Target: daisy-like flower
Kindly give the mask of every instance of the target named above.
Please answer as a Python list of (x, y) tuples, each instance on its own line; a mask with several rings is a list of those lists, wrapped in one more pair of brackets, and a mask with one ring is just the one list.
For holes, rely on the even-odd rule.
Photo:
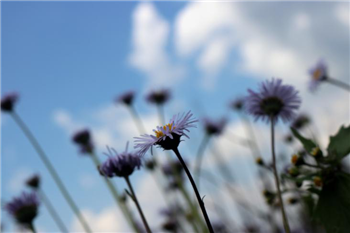
[(81, 153), (86, 154), (90, 153), (93, 151), (94, 147), (91, 139), (91, 135), (89, 130), (88, 129), (85, 129), (78, 131), (73, 135), (72, 140), (72, 141), (76, 143), (80, 148)]
[(13, 198), (13, 200), (6, 204), (4, 208), (17, 222), (19, 224), (26, 227), (31, 227), (33, 222), (33, 221), (37, 215), (38, 212), (39, 200), (37, 196), (34, 192), (32, 193), (28, 193), (22, 192), (21, 196)]
[(38, 189), (40, 186), (40, 176), (37, 174), (36, 174), (32, 176), (26, 181), (26, 185), (31, 188), (36, 189)]
[(202, 120), (204, 121), (203, 122), (205, 130), (208, 135), (220, 135), (222, 133), (227, 122), (227, 120), (223, 118), (221, 120), (217, 121), (211, 120), (213, 119), (206, 118)]
[(295, 118), (296, 114), (295, 112), (300, 106), (301, 100), (297, 92), (293, 86), (287, 85), (283, 85), (281, 79), (273, 79), (270, 81), (268, 80), (262, 83), (261, 83), (259, 92), (255, 92), (249, 89), (249, 95), (246, 100), (247, 109), (248, 113), (249, 113), (255, 117), (255, 120), (261, 119), (269, 122), (272, 118), (275, 124), (278, 120), (280, 118), (285, 122), (289, 121)]
[(192, 118), (193, 114), (190, 111), (185, 114), (181, 114), (174, 115), (168, 124), (164, 126), (158, 126), (154, 131), (155, 135), (151, 135), (145, 134), (135, 138), (135, 149), (137, 149), (137, 153), (142, 157), (152, 146), (156, 145), (166, 150), (171, 150), (177, 148), (180, 142), (180, 137), (184, 136), (188, 138), (190, 137), (185, 133), (189, 132), (189, 128), (196, 127), (195, 124), (198, 120)]
[(135, 169), (139, 169), (141, 166), (141, 157), (135, 154), (136, 153), (128, 152), (128, 143), (127, 143), (125, 151), (119, 154), (113, 149), (108, 148), (108, 154), (106, 154), (110, 157), (103, 163), (102, 164), (99, 169), (100, 169), (101, 174), (111, 178), (112, 177), (116, 176), (121, 177), (127, 177), (131, 175), (134, 171)]
[(235, 99), (236, 100), (231, 101), (230, 106), (233, 110), (237, 111), (241, 111), (244, 110), (245, 104), (245, 98), (243, 97), (239, 97)]
[(1, 100), (1, 110), (5, 112), (11, 112), (13, 110), (14, 106), (18, 100), (19, 97), (17, 93), (13, 92), (14, 93), (9, 93), (4, 96)]
[(292, 128), (298, 129), (299, 130), (308, 125), (310, 122), (311, 121), (309, 117), (305, 114), (301, 114), (293, 121), (292, 126)]
[(128, 91), (124, 93), (123, 94), (116, 98), (116, 102), (118, 103), (122, 103), (128, 106), (132, 105), (134, 100), (135, 94), (135, 92), (133, 91)]
[(324, 61), (322, 60), (320, 60), (314, 67), (309, 70), (309, 75), (310, 73), (311, 79), (309, 85), (309, 89), (312, 91), (316, 90), (316, 89), (322, 81), (324, 81), (328, 79), (328, 74), (327, 72), (328, 68)]
[(170, 98), (170, 91), (167, 89), (159, 89), (161, 90), (152, 91), (146, 96), (146, 100), (150, 103), (160, 105), (166, 103)]

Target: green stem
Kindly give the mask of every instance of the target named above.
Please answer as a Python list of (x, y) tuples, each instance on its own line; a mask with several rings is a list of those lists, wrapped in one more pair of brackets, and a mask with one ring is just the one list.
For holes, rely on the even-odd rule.
[(206, 223), (209, 231), (210, 233), (214, 233), (211, 223), (205, 208), (204, 203), (202, 200), (197, 188), (197, 187), (189, 170), (187, 167), (187, 166), (179, 152), (177, 148), (174, 148), (173, 150), (183, 167), (189, 179), (194, 191), (198, 202), (200, 207)]
[(40, 158), (48, 170), (53, 179), (64, 197), (82, 225), (85, 231), (91, 233), (92, 231), (91, 229), (82, 215), (79, 210), (77, 206), (71, 197), (67, 190), (50, 161), (40, 145), (34, 136), (26, 125), (16, 112), (12, 111), (11, 114), (14, 120), (18, 125), (26, 136), (34, 148), (37, 152)]
[(37, 232), (35, 228), (33, 223), (30, 223), (28, 226), (29, 229), (34, 233), (36, 233)]
[(144, 215), (140, 205), (139, 204), (138, 200), (132, 186), (128, 176), (126, 177), (125, 178), (126, 182), (128, 186), (132, 196), (132, 198), (137, 208), (147, 232), (149, 233), (153, 233), (152, 232)]
[(208, 144), (210, 137), (208, 134), (205, 134), (198, 148), (195, 161), (195, 169), (194, 174), (195, 180), (198, 186), (198, 190), (200, 187), (200, 179), (202, 166), (205, 149)]
[(329, 83), (341, 88), (346, 90), (350, 92), (350, 85), (346, 83), (336, 79), (331, 78), (327, 78), (326, 81)]
[(275, 179), (276, 186), (277, 188), (277, 192), (281, 209), (281, 211), (283, 222), (284, 228), (286, 233), (290, 233), (290, 230), (288, 220), (286, 215), (283, 201), (281, 193), (280, 184), (277, 168), (276, 164), (275, 145), (274, 127), (275, 121), (274, 122), (275, 118), (273, 117), (271, 117), (271, 143), (272, 153), (273, 167), (273, 171)]
[(41, 198), (41, 199), (48, 210), (49, 213), (53, 219), (60, 230), (62, 232), (69, 232), (67, 228), (51, 203), (49, 199), (46, 194), (45, 194), (43, 190), (39, 189), (36, 190)]
[[(133, 228), (136, 232), (140, 232), (140, 231), (134, 220), (132, 216), (132, 213), (128, 207), (121, 199), (117, 189), (110, 180), (106, 177), (104, 177), (104, 180), (113, 197), (116, 202), (116, 203), (121, 209), (123, 213), (126, 217), (129, 223)], [(91, 157), (96, 167), (99, 167), (101, 163), (98, 158), (94, 152), (92, 152), (91, 155)]]

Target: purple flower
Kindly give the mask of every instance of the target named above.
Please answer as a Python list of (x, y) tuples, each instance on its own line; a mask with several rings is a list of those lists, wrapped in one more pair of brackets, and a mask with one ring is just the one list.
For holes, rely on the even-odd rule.
[(309, 88), (311, 91), (315, 91), (321, 82), (327, 80), (328, 76), (327, 69), (328, 69), (326, 64), (325, 64), (323, 60), (320, 60), (314, 67), (309, 70), (309, 74), (311, 75), (311, 79), (309, 84)]
[(22, 225), (27, 226), (31, 225), (38, 212), (39, 201), (37, 196), (34, 192), (30, 193), (25, 193), (24, 191), (21, 195), (21, 196), (13, 198), (13, 200), (5, 205), (5, 210), (11, 215), (12, 215), (17, 222)]
[(154, 130), (155, 135), (151, 135), (145, 134), (135, 138), (135, 146), (134, 148), (138, 150), (138, 155), (143, 156), (153, 145), (157, 145), (165, 150), (170, 150), (175, 148), (179, 145), (181, 136), (185, 136), (185, 137), (189, 138), (185, 132), (189, 132), (189, 128), (195, 127), (195, 123), (199, 121), (192, 118), (193, 115), (190, 110), (187, 114), (181, 114), (174, 115), (168, 124), (164, 126), (159, 126)]
[(75, 133), (72, 138), (73, 142), (74, 142), (79, 146), (80, 146), (81, 153), (85, 154), (86, 153), (92, 153), (94, 148), (91, 138), (91, 135), (89, 130), (88, 129), (84, 129)]
[(159, 89), (161, 90), (152, 91), (146, 96), (146, 100), (151, 103), (154, 104), (160, 105), (166, 103), (170, 98), (170, 91), (167, 89)]
[(132, 105), (133, 103), (133, 102), (135, 95), (134, 91), (128, 91), (119, 96), (116, 100), (117, 103), (122, 103), (128, 106)]
[(248, 113), (254, 116), (256, 120), (261, 119), (269, 122), (272, 118), (275, 124), (280, 117), (284, 122), (292, 120), (296, 115), (295, 111), (300, 107), (301, 100), (297, 92), (293, 86), (287, 85), (283, 85), (281, 79), (272, 79), (271, 81), (267, 80), (267, 81), (261, 83), (259, 92), (255, 92), (249, 89), (249, 95), (246, 101), (247, 109)]
[(230, 106), (233, 110), (240, 111), (244, 110), (245, 106), (245, 98), (243, 97), (239, 97), (235, 99), (236, 100), (231, 101)]
[(108, 149), (108, 154), (106, 154), (110, 157), (100, 166), (100, 170), (101, 174), (111, 178), (112, 177), (116, 176), (121, 177), (127, 177), (131, 175), (134, 171), (135, 169), (139, 169), (141, 165), (141, 160), (140, 156), (137, 155), (128, 151), (128, 143), (127, 143), (125, 151), (119, 154), (113, 149)]
[(4, 96), (1, 100), (1, 110), (5, 112), (9, 112), (13, 111), (14, 106), (16, 102), (17, 102), (19, 97), (17, 93), (13, 92), (14, 93), (9, 93), (5, 95)]
[(38, 189), (40, 186), (40, 176), (38, 174), (34, 174), (33, 176), (29, 178), (26, 182), (26, 185), (34, 189)]
[(181, 175), (183, 171), (183, 168), (181, 164), (178, 160), (173, 160), (168, 162), (164, 164), (163, 163), (162, 169), (163, 173), (167, 176), (172, 177), (175, 175)]
[(223, 118), (221, 120), (217, 121), (211, 120), (213, 119), (205, 118), (203, 121), (204, 126), (205, 130), (208, 135), (220, 135), (222, 133), (227, 122), (227, 120)]

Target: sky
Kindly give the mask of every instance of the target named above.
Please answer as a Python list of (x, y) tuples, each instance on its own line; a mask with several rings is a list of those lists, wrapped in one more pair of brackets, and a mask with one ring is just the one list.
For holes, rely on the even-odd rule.
[[(246, 94), (248, 88), (257, 89), (258, 82), (275, 77), (282, 78), (284, 82), (295, 86), (300, 92), (303, 102), (300, 112), (307, 112), (314, 121), (312, 129), (319, 138), (321, 145), (326, 146), (330, 134), (334, 134), (342, 124), (349, 124), (349, 93), (330, 85), (325, 84), (312, 94), (308, 89), (308, 70), (320, 59), (324, 59), (328, 65), (331, 77), (350, 83), (349, 62), (349, 3), (343, 2), (220, 2), (62, 2), (7, 2), (1, 1), (1, 95), (14, 90), (21, 95), (16, 110), (28, 125), (44, 148), (68, 189), (88, 220), (92, 222), (94, 231), (114, 231), (127, 232), (129, 228), (122, 219), (120, 212), (115, 209), (113, 201), (100, 177), (96, 173), (90, 158), (80, 154), (70, 137), (76, 130), (86, 127), (91, 128), (99, 157), (103, 160), (106, 145), (113, 146), (118, 151), (124, 150), (127, 140), (131, 143), (138, 132), (126, 108), (115, 103), (115, 98), (125, 91), (134, 90), (137, 94), (135, 105), (149, 133), (158, 123), (156, 108), (145, 101), (145, 94), (158, 88), (171, 88), (173, 98), (165, 108), (166, 119), (174, 114), (192, 110), (196, 117), (228, 118), (229, 122), (224, 134), (211, 142), (224, 154), (226, 162), (232, 165), (235, 173), (240, 179), (243, 192), (257, 191), (252, 184), (253, 177), (248, 178), (246, 167), (254, 171), (246, 155), (250, 153), (226, 139), (234, 134), (245, 137), (246, 133), (237, 116), (228, 107), (230, 100)], [(39, 173), (43, 178), (43, 189), (72, 231), (81, 231), (80, 226), (30, 144), (10, 116), (1, 113), (1, 201), (7, 201), (25, 189), (23, 183), (32, 173)], [(146, 214), (155, 226), (159, 222), (159, 209), (164, 205), (152, 176), (142, 170), (135, 173), (132, 180)], [(200, 125), (181, 146), (190, 164), (204, 132)], [(40, 232), (58, 232), (57, 228), (47, 213), (46, 209), (42, 207), (36, 223)], [(262, 123), (255, 123), (256, 131), (267, 135), (258, 139), (264, 155), (269, 159), (268, 138), (268, 127)], [(17, 230), (7, 214), (1, 210), (2, 221), (9, 232)], [(208, 169), (217, 164), (207, 151), (205, 165)], [(288, 127), (280, 122), (277, 134), (282, 138)], [(122, 180), (116, 179), (116, 183), (121, 191), (125, 186)], [(216, 196), (215, 191), (203, 190), (209, 195)], [(286, 150), (281, 143), (276, 147), (281, 151)]]

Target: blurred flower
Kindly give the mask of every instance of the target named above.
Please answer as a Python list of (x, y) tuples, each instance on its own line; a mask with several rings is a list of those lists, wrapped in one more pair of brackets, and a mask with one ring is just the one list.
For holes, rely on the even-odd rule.
[(310, 153), (313, 157), (318, 158), (322, 156), (322, 152), (319, 147), (317, 147), (313, 148), (310, 152)]
[(137, 153), (142, 157), (153, 145), (157, 145), (165, 150), (170, 150), (178, 147), (180, 140), (181, 136), (185, 136), (185, 137), (189, 138), (185, 131), (189, 133), (189, 128), (195, 127), (195, 123), (199, 120), (192, 119), (193, 114), (190, 111), (186, 114), (179, 115), (181, 114), (174, 115), (169, 124), (162, 127), (158, 126), (154, 131), (155, 135), (151, 135), (145, 134), (135, 138), (135, 149), (139, 149)]
[(3, 98), (1, 100), (1, 110), (5, 112), (9, 112), (13, 111), (14, 106), (17, 101), (18, 101), (19, 95), (17, 93), (13, 92), (14, 93), (9, 93), (3, 96)]
[(255, 116), (255, 120), (261, 119), (269, 122), (273, 118), (275, 124), (280, 117), (284, 122), (292, 120), (296, 116), (295, 112), (299, 107), (301, 103), (301, 100), (298, 93), (293, 86), (287, 85), (283, 85), (281, 79), (273, 79), (270, 81), (268, 80), (262, 83), (261, 84), (259, 92), (255, 92), (249, 89), (249, 95), (246, 100), (247, 110), (251, 115)]
[(216, 221), (212, 223), (212, 227), (213, 227), (215, 233), (227, 233), (229, 232), (225, 224), (220, 221)]
[(261, 157), (257, 157), (255, 161), (258, 165), (264, 165), (264, 162), (262, 158)]
[(294, 197), (292, 197), (288, 199), (288, 203), (292, 205), (298, 203), (299, 202), (298, 198)]
[(323, 60), (320, 60), (314, 67), (309, 70), (309, 74), (311, 75), (311, 79), (309, 85), (309, 89), (312, 91), (316, 90), (320, 83), (328, 79), (327, 69), (328, 69), (326, 64), (325, 64)]
[(245, 102), (246, 98), (242, 97), (239, 97), (237, 98), (232, 101), (231, 100), (230, 106), (233, 110), (240, 111), (244, 110), (245, 106)]
[(211, 119), (207, 118), (206, 117), (203, 121), (204, 126), (205, 130), (208, 135), (220, 135), (222, 133), (227, 122), (226, 118), (225, 120), (224, 118), (219, 121), (215, 121)]
[(317, 176), (316, 175), (313, 179), (314, 185), (318, 187), (322, 187), (323, 183), (321, 177)]
[(296, 167), (292, 167), (288, 169), (288, 173), (293, 177), (295, 177), (299, 175), (300, 173), (299, 174), (299, 169)]
[[(180, 174), (182, 174), (183, 170), (183, 168), (181, 164), (178, 160), (173, 160), (168, 162), (164, 164), (163, 164), (162, 168), (163, 172), (166, 176), (172, 176)], [(173, 173), (177, 172), (176, 173), (176, 174)]]
[(306, 126), (310, 123), (310, 119), (307, 115), (303, 114), (300, 114), (293, 122), (291, 126), (293, 126), (291, 127), (299, 130)]
[(304, 162), (303, 158), (297, 154), (294, 154), (291, 159), (291, 163), (296, 166), (302, 165)]
[(75, 133), (72, 138), (73, 142), (80, 146), (81, 153), (92, 153), (94, 148), (93, 144), (91, 140), (91, 135), (89, 130), (88, 129), (84, 129)]
[(100, 172), (104, 175), (111, 178), (112, 177), (116, 176), (121, 177), (127, 177), (131, 175), (134, 171), (135, 169), (139, 169), (141, 166), (141, 160), (140, 156), (137, 155), (128, 151), (128, 143), (127, 143), (125, 151), (119, 154), (113, 149), (111, 151), (108, 147), (109, 152), (108, 156), (110, 157), (100, 166)]
[(144, 164), (147, 169), (153, 171), (154, 169), (157, 165), (157, 164), (156, 160), (152, 158), (153, 159), (150, 159), (146, 160)]
[(21, 196), (13, 198), (13, 200), (5, 205), (5, 209), (17, 222), (18, 223), (26, 227), (28, 227), (32, 225), (33, 221), (37, 215), (38, 211), (39, 201), (37, 196), (34, 192), (32, 193), (28, 193), (22, 192)]
[(166, 103), (170, 98), (170, 91), (167, 89), (159, 89), (161, 90), (152, 91), (146, 96), (146, 100), (150, 103), (160, 105)]
[(293, 136), (290, 134), (289, 134), (284, 137), (284, 141), (287, 143), (289, 143), (293, 142)]
[(40, 176), (37, 174), (35, 174), (26, 181), (26, 185), (34, 189), (38, 189), (40, 186)]
[(128, 106), (132, 105), (134, 100), (135, 95), (134, 91), (128, 91), (122, 94), (118, 97), (116, 98), (116, 102), (118, 103), (122, 103)]

